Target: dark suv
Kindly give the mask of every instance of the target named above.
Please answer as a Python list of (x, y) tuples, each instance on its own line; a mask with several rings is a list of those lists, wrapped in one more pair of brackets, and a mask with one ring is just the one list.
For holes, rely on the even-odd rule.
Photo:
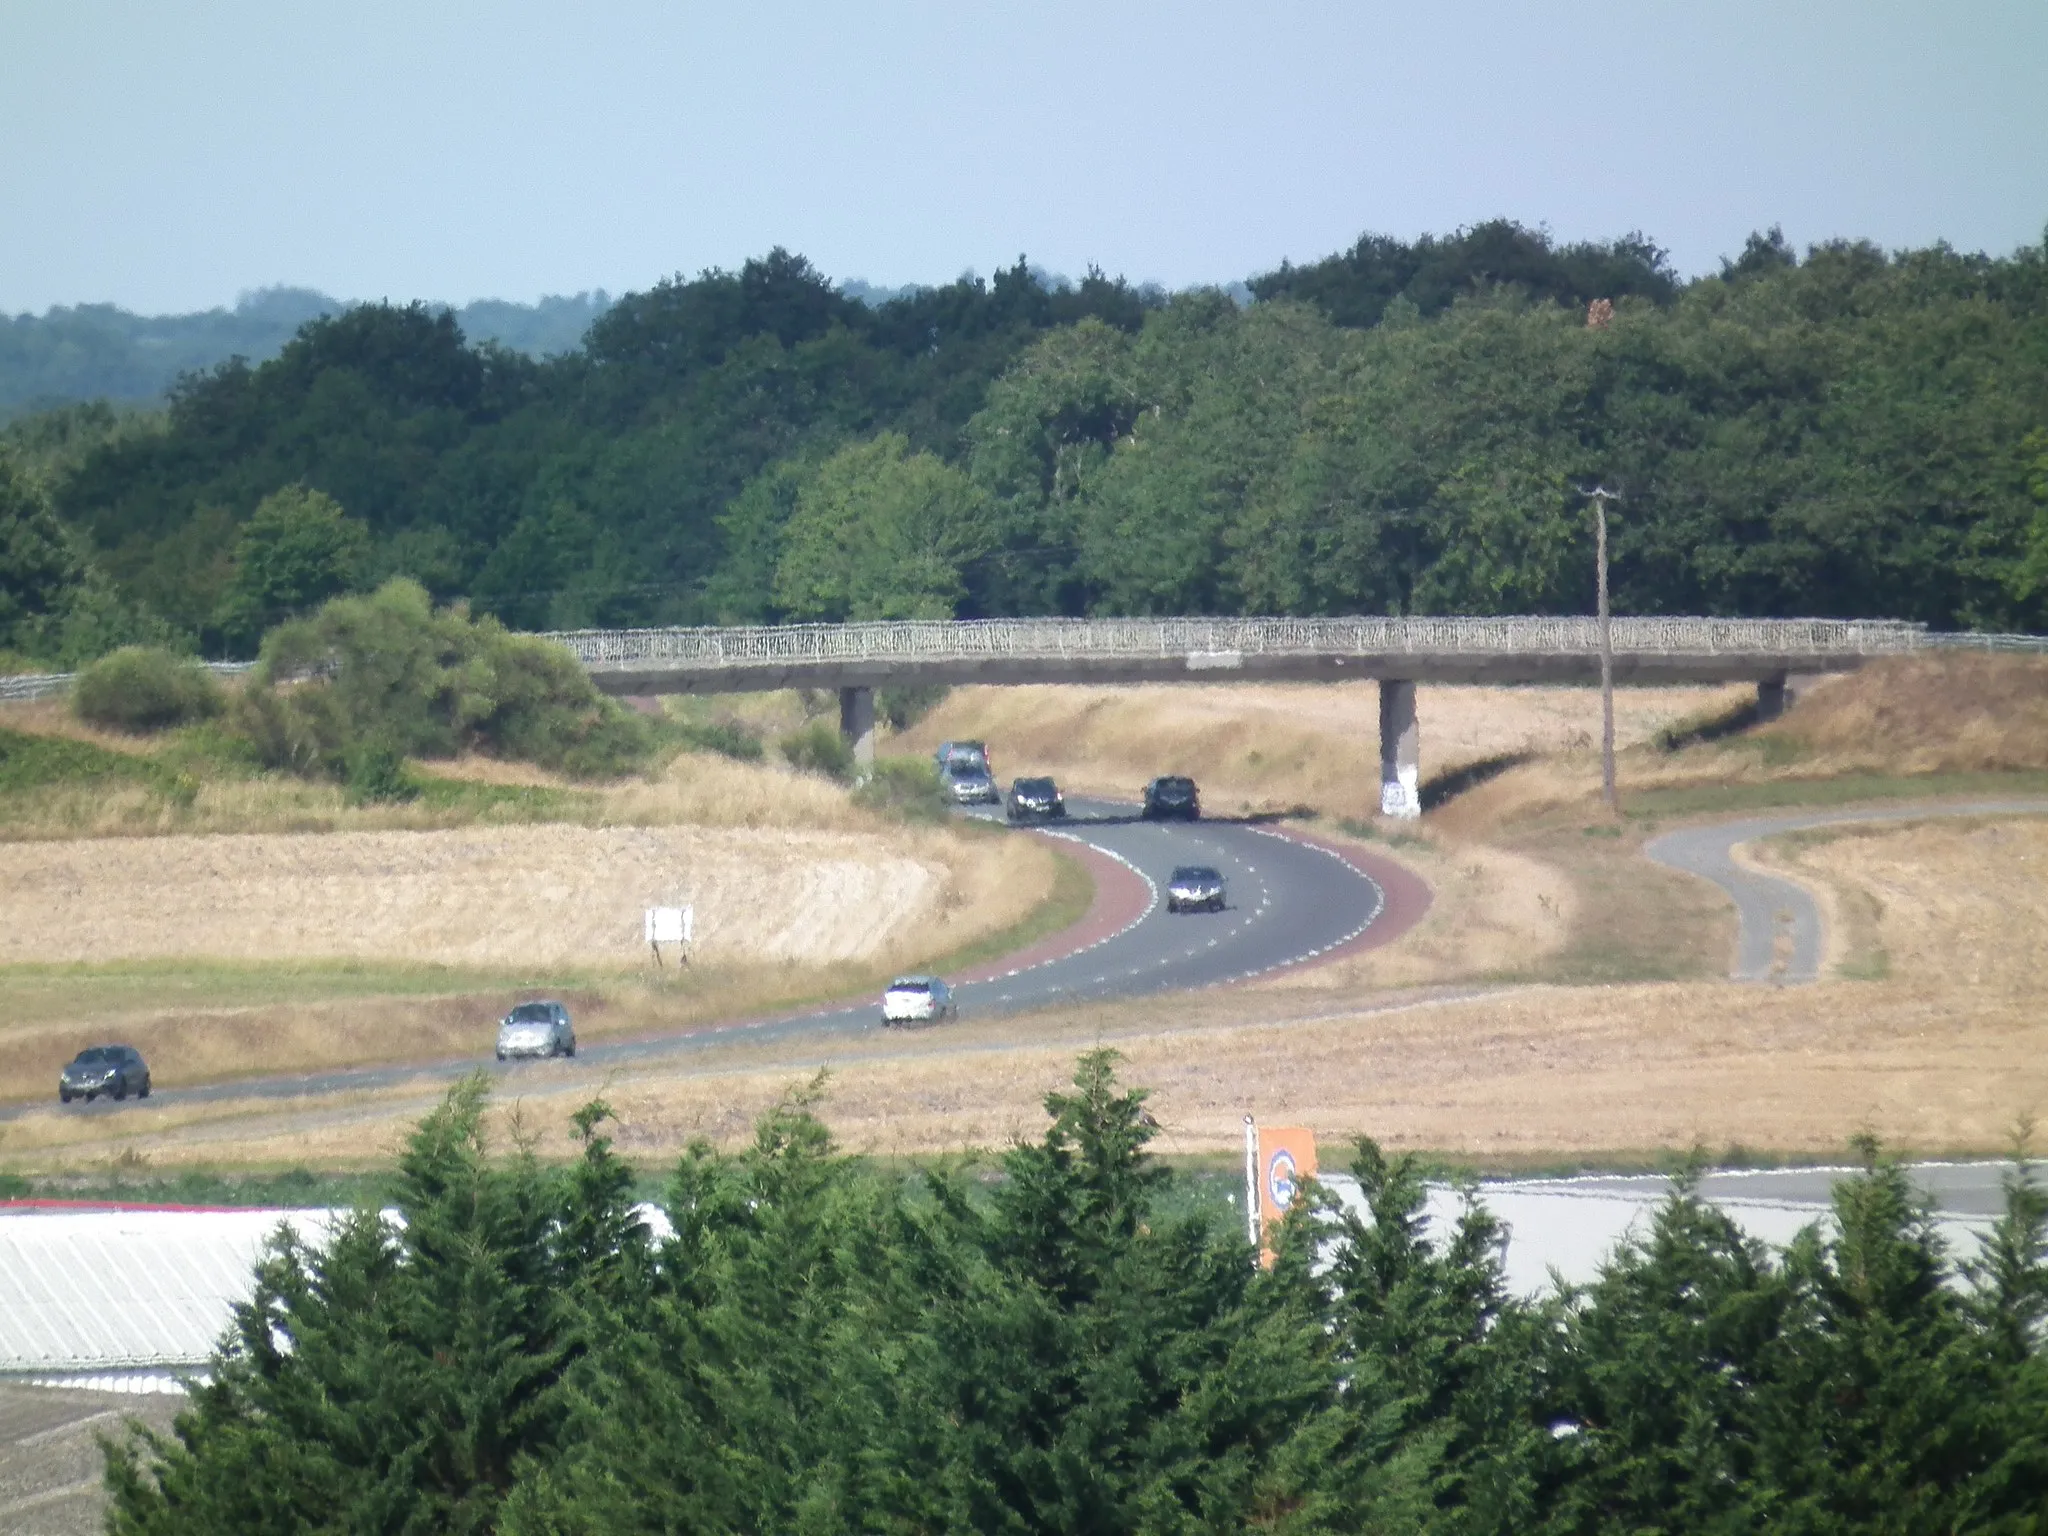
[(1014, 822), (1035, 818), (1064, 818), (1066, 814), (1063, 796), (1054, 779), (1047, 777), (1026, 777), (1013, 780), (1007, 803), (1007, 817)]
[(1142, 817), (1149, 820), (1177, 818), (1193, 821), (1200, 818), (1198, 789), (1190, 777), (1169, 775), (1156, 778), (1148, 783), (1144, 792)]
[(133, 1047), (121, 1045), (104, 1045), (84, 1049), (60, 1072), (59, 1097), (65, 1104), (81, 1096), (89, 1101), (103, 1094), (116, 1099), (126, 1099), (131, 1093), (138, 1098), (147, 1098), (151, 1090), (150, 1073), (140, 1053)]

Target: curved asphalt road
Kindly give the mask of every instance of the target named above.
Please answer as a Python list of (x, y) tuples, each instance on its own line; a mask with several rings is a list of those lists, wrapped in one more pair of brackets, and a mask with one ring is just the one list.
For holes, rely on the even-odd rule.
[[(1128, 807), (1105, 802), (1071, 801), (1069, 818), (1046, 828), (1048, 834), (1087, 844), (1135, 873), (1144, 890), (1124, 881), (1129, 910), (1110, 932), (1081, 947), (1003, 973), (956, 983), (955, 996), (963, 1019), (1230, 983), (1314, 959), (1363, 939), (1369, 926), (1380, 924), (1373, 939), (1391, 938), (1420, 918), (1428, 903), (1426, 889), (1397, 868), (1384, 870), (1385, 886), (1347, 858), (1305, 839), (1241, 821), (1162, 823), (1138, 821)], [(694, 1027), (687, 1033), (584, 1045), (576, 1064), (600, 1067), (672, 1058), (716, 1045), (864, 1034), (879, 1027), (879, 1000), (743, 1024)], [(480, 1067), (512, 1077), (549, 1070), (551, 1063), (503, 1064), (481, 1058), (369, 1067), (157, 1089), (152, 1102), (189, 1103), (249, 1098), (296, 1098), (458, 1078)], [(1162, 889), (1173, 866), (1190, 863), (1214, 865), (1226, 876), (1229, 905), (1221, 914), (1167, 914)], [(39, 1100), (0, 1107), (0, 1121), (44, 1105)], [(110, 1113), (122, 1106), (104, 1100), (75, 1110)], [(488, 1050), (490, 1021), (479, 1019), (480, 1048)]]
[[(1684, 828), (1653, 839), (1643, 849), (1651, 859), (1718, 884), (1736, 904), (1739, 926), (1736, 957), (1733, 980), (1806, 983), (1818, 980), (1823, 946), (1823, 928), (1818, 906), (1805, 888), (1788, 879), (1745, 867), (1734, 861), (1733, 850), (1738, 845), (1809, 828), (1846, 823), (1905, 822), (1947, 816), (2048, 813), (2048, 800), (2015, 800), (1791, 814)], [(1781, 937), (1788, 941), (1786, 958), (1779, 963), (1778, 947)]]

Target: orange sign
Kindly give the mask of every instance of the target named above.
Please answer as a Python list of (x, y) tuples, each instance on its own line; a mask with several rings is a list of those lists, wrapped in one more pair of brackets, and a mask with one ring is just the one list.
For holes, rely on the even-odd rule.
[(1268, 1225), (1276, 1223), (1286, 1214), (1307, 1182), (1315, 1178), (1318, 1170), (1314, 1134), (1308, 1128), (1258, 1126), (1257, 1135), (1258, 1204), (1263, 1262), (1269, 1265), (1273, 1260)]

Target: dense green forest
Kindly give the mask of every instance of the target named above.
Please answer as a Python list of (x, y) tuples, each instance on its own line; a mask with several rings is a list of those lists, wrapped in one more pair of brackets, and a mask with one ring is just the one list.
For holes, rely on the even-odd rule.
[(129, 1536), (441, 1531), (606, 1536), (684, 1532), (1403, 1532), (1474, 1536), (1621, 1536), (1625, 1533), (2022, 1533), (2048, 1526), (2048, 1196), (2020, 1163), (1982, 1258), (1958, 1263), (1899, 1165), (1866, 1148), (1866, 1169), (1836, 1185), (1835, 1220), (1775, 1252), (1747, 1237), (1685, 1182), (1586, 1289), (1531, 1301), (1506, 1291), (1499, 1225), (1476, 1204), (1447, 1232), (1426, 1226), (1421, 1169), (1362, 1141), (1352, 1164), (1370, 1212), (1297, 1208), (1262, 1273), (1236, 1213), (1148, 1158), (1153, 1121), (1099, 1052), (1046, 1105), (1050, 1128), (993, 1162), (909, 1175), (838, 1154), (804, 1094), (790, 1096), (737, 1155), (693, 1146), (661, 1201), (671, 1232), (657, 1239), (630, 1205), (634, 1176), (609, 1147), (601, 1103), (575, 1117), (581, 1153), (564, 1167), (537, 1158), (529, 1126), (509, 1157), (486, 1145), (481, 1081), (456, 1091), (411, 1139), (393, 1218), (369, 1208), (343, 1221), (324, 1253), (281, 1240), (174, 1435), (109, 1447), (113, 1531)]
[[(272, 288), (243, 296), (234, 307), (179, 315), (143, 316), (106, 303), (54, 307), (42, 314), (0, 315), (0, 422), (43, 408), (96, 399), (143, 405), (156, 403), (183, 373), (203, 371), (235, 355), (257, 363), (275, 357), (307, 321), (350, 307), (324, 294), (306, 289)], [(453, 308), (458, 323), (473, 342), (489, 342), (538, 357), (575, 349), (589, 325), (609, 304), (608, 295), (601, 292), (543, 298), (533, 305), (483, 300)]]
[[(1249, 305), (1213, 289), (1167, 295), (1092, 272), (1079, 284), (1049, 283), (1027, 266), (862, 303), (786, 251), (621, 298), (592, 323), (580, 348), (544, 360), (470, 341), (449, 312), (379, 304), (309, 321), (275, 359), (186, 375), (162, 417), (139, 421), (76, 406), (10, 428), (21, 512), (7, 540), (64, 544), (72, 586), (30, 585), (0, 553), (0, 649), (64, 659), (99, 644), (117, 607), (211, 654), (248, 654), (262, 626), (301, 610), (300, 588), (251, 592), (250, 569), (326, 563), (303, 589), (366, 590), (398, 574), (521, 628), (954, 614), (1582, 612), (1593, 600), (1585, 484), (1618, 490), (1615, 597), (1622, 611), (1887, 616), (1951, 627), (2048, 627), (2048, 246), (2000, 258), (1835, 242), (1796, 253), (1773, 230), (1712, 276), (1681, 283), (1646, 238), (1567, 246), (1509, 223), (1408, 243), (1368, 236), (1348, 252), (1253, 279)], [(297, 487), (336, 504), (358, 533), (281, 561), (268, 541), (300, 539), (290, 522), (256, 510)], [(66, 627), (72, 590), (98, 592), (95, 623)]]

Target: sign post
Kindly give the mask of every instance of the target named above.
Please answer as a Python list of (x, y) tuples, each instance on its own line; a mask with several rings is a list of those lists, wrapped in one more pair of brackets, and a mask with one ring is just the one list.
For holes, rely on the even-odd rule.
[(661, 963), (660, 943), (668, 942), (678, 945), (678, 964), (688, 965), (688, 946), (693, 940), (693, 906), (678, 907), (656, 907), (646, 909), (644, 919), (644, 936), (652, 951), (657, 968)]
[[(1306, 1127), (1261, 1127), (1256, 1129), (1257, 1216), (1261, 1266), (1270, 1268), (1275, 1260), (1271, 1231), (1283, 1219), (1304, 1185), (1315, 1178), (1318, 1170), (1314, 1133)], [(1247, 1117), (1248, 1132), (1253, 1122)]]

